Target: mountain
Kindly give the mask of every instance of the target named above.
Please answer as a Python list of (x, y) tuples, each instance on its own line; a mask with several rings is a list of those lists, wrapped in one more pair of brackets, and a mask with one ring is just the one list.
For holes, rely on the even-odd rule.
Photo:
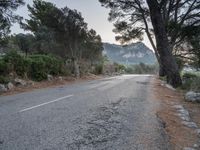
[(155, 55), (153, 51), (148, 48), (145, 44), (141, 42), (136, 42), (138, 43), (134, 43), (127, 45), (123, 46), (114, 44), (104, 43), (103, 46), (104, 47), (103, 54), (107, 56), (110, 61), (111, 59), (111, 61), (126, 65), (137, 64), (142, 63), (149, 64), (153, 64), (157, 61)]

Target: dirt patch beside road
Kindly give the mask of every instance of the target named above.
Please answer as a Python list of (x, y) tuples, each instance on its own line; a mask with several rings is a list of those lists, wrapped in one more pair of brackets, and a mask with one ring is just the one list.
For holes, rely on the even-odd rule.
[[(183, 125), (182, 122), (181, 118), (177, 115), (177, 109), (174, 107), (178, 105), (183, 106), (189, 113), (192, 121), (194, 121), (200, 128), (200, 105), (198, 104), (194, 104), (188, 103), (184, 101), (184, 96), (183, 92), (179, 91), (178, 90), (174, 91), (165, 87), (161, 85), (161, 81), (157, 78), (155, 77), (153, 81), (154, 86), (153, 87), (153, 91), (152, 93), (155, 99), (160, 101), (161, 106), (160, 109), (157, 114), (160, 119), (164, 122), (166, 131), (168, 134), (170, 138), (170, 142), (171, 142), (175, 150), (181, 150), (186, 147), (194, 147), (194, 144), (198, 144), (199, 140), (198, 135), (195, 129), (189, 128)], [(200, 148), (195, 148), (198, 149)]]

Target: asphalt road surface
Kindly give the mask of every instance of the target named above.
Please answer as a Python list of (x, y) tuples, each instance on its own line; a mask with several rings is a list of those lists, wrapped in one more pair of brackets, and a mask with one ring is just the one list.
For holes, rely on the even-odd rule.
[(155, 108), (160, 106), (156, 101), (151, 99), (149, 95), (151, 88), (150, 81), (153, 77), (146, 75), (141, 76), (137, 75), (122, 75), (124, 76), (119, 76), (70, 85), (62, 86), (54, 88), (41, 89), (30, 92), (23, 93), (10, 96), (0, 96), (0, 149), (3, 150), (170, 150), (167, 136), (165, 134), (162, 124), (156, 116)]

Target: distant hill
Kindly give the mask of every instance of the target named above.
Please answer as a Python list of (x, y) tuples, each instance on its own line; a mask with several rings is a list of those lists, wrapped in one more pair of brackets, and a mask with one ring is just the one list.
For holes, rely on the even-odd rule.
[(103, 45), (104, 49), (103, 54), (105, 54), (111, 61), (126, 65), (137, 64), (142, 63), (149, 64), (153, 64), (157, 61), (155, 55), (153, 51), (148, 48), (145, 44), (141, 42), (136, 42), (138, 43), (133, 43), (129, 45), (123, 46), (114, 44), (104, 43)]

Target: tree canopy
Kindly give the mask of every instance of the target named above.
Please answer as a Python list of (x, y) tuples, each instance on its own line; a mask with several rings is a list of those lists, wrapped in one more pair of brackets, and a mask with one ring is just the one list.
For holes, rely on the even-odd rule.
[[(68, 58), (77, 65), (80, 59), (87, 59), (92, 61), (95, 57), (97, 61), (103, 50), (102, 45), (101, 38), (93, 29), (89, 30), (87, 24), (81, 14), (81, 13), (76, 10), (69, 9), (68, 7), (61, 8), (57, 8), (54, 4), (40, 0), (33, 0), (33, 6), (28, 5), (28, 9), (30, 13), (30, 19), (26, 20), (26, 23), (23, 23), (22, 27), (26, 30), (33, 32), (39, 44), (37, 44), (38, 48), (45, 50), (44, 45), (48, 46), (46, 49), (59, 55), (64, 58)], [(78, 68), (80, 67), (75, 67)]]
[(17, 8), (21, 5), (24, 5), (24, 1), (22, 0), (16, 0), (14, 1), (0, 1), (0, 23), (1, 21), (0, 26), (0, 44), (4, 44), (5, 42), (5, 40), (7, 36), (10, 32), (10, 28), (12, 24), (12, 23), (19, 22), (22, 20), (22, 19), (23, 18), (18, 15), (14, 14), (14, 11), (18, 9)]
[[(169, 43), (169, 47), (173, 53), (178, 50), (179, 52), (183, 50), (179, 47), (187, 41), (188, 42), (190, 35), (186, 31), (192, 28), (199, 28), (200, 22), (200, 0), (151, 0), (153, 1), (145, 0), (99, 0), (104, 7), (110, 8), (109, 19), (110, 21), (114, 22), (115, 29), (113, 31), (117, 34), (116, 39), (122, 43), (130, 42), (131, 40), (136, 39), (142, 40), (143, 36), (145, 32), (154, 50), (161, 68), (166, 68), (165, 64), (161, 62), (162, 56), (161, 52), (163, 52), (166, 50), (158, 50), (158, 44), (159, 38), (155, 39), (157, 35), (155, 27), (164, 27), (163, 32), (166, 32), (167, 38), (165, 42)], [(152, 17), (158, 16), (161, 15), (159, 22), (157, 17), (154, 21)], [(156, 9), (158, 11), (155, 13), (151, 13)], [(154, 7), (152, 11), (150, 6)]]

